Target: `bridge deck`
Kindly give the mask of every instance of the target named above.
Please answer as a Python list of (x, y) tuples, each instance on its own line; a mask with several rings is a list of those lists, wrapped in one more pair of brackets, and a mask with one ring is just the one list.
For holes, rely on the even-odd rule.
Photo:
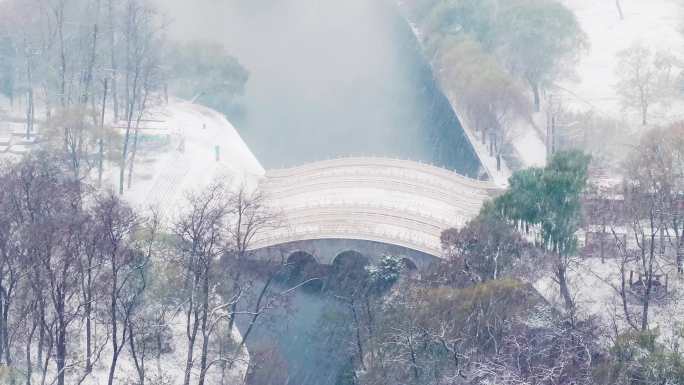
[(461, 226), (476, 215), (484, 201), (497, 194), (499, 190), (492, 183), (471, 179), (448, 170), (417, 162), (382, 158), (345, 158), (312, 163), (294, 168), (268, 171), (260, 189), (269, 197), (269, 204), (283, 215), (285, 226), (265, 237), (255, 240), (252, 247), (259, 248), (295, 241), (334, 238), (356, 239), (387, 243), (423, 252), (437, 257), (441, 256), (440, 234), (444, 229)]

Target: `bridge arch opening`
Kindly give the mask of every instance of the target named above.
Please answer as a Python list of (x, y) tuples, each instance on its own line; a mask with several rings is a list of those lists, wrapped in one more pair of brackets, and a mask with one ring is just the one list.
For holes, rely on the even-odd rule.
[(304, 251), (298, 250), (289, 254), (287, 261), (288, 265), (303, 265), (311, 263), (318, 263), (315, 257), (311, 254)]
[(417, 271), (417, 266), (414, 261), (407, 257), (403, 257), (401, 260), (402, 266), (409, 272)]
[(319, 277), (324, 276), (323, 267), (321, 266), (313, 255), (304, 251), (294, 251), (288, 256), (287, 261), (288, 266), (287, 273), (287, 281), (289, 286), (295, 286), (303, 284), (301, 289), (311, 292), (318, 292), (322, 290), (323, 286), (323, 281)]
[(353, 250), (349, 250), (338, 253), (333, 260), (332, 265), (334, 269), (351, 268), (357, 269), (360, 267), (365, 269), (366, 265), (370, 264), (370, 259), (365, 255), (357, 251)]
[(410, 279), (416, 279), (420, 277), (420, 273), (416, 264), (413, 260), (407, 257), (403, 257), (401, 260), (402, 270), (402, 274)]
[(343, 295), (351, 295), (360, 287), (359, 282), (363, 282), (367, 278), (368, 274), (366, 268), (370, 263), (370, 258), (360, 252), (353, 250), (349, 250), (338, 253), (333, 260), (328, 279), (327, 288)]

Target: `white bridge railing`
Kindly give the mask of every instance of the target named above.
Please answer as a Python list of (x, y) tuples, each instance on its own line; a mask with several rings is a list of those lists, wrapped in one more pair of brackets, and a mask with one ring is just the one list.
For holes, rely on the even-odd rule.
[(392, 244), (423, 252), (441, 258), (440, 234), (444, 230), (451, 227), (460, 227), (477, 214), (483, 202), (500, 192), (493, 183), (465, 177), (452, 171), (423, 163), (404, 160), (369, 157), (351, 157), (317, 162), (293, 168), (268, 171), (260, 186), (273, 208), (281, 212), (286, 226), (254, 240), (251, 248), (256, 249), (297, 241), (338, 238), (366, 240)]
[[(271, 180), (276, 180), (280, 178), (290, 179), (299, 176), (306, 177), (313, 173), (322, 176), (327, 174), (336, 176), (354, 173), (348, 169), (357, 169), (359, 174), (374, 175), (382, 174), (406, 177), (420, 181), (429, 180), (448, 189), (452, 185), (460, 185), (473, 190), (482, 190), (493, 194), (500, 189), (490, 181), (479, 180), (461, 175), (454, 171), (418, 161), (376, 157), (347, 157), (315, 162), (290, 168), (267, 170), (266, 177)], [(408, 171), (408, 173), (401, 173), (401, 171)], [(431, 176), (432, 179), (425, 178)]]

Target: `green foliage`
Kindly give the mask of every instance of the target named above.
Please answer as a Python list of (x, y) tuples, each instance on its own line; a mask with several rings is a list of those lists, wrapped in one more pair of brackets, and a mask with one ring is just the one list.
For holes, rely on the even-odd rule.
[(480, 214), (461, 229), (450, 229), (443, 232), (441, 236), (442, 245), (453, 268), (463, 269), (472, 274), (476, 275), (479, 281), (486, 281), (506, 276), (510, 271), (515, 263), (521, 259), (526, 248), (526, 244), (515, 228), (499, 215), (492, 203), (486, 203)]
[(368, 273), (368, 277), (370, 289), (375, 291), (382, 292), (389, 288), (398, 280), (403, 269), (403, 263), (401, 258), (396, 256), (384, 256), (377, 265), (372, 265), (366, 266), (366, 270)]
[(170, 85), (175, 94), (183, 98), (192, 100), (224, 113), (230, 113), (235, 107), (236, 98), (244, 93), (244, 89), (249, 76), (248, 71), (239, 63), (237, 59), (229, 54), (224, 47), (217, 44), (212, 44), (195, 42), (175, 46), (169, 51), (168, 60), (171, 64), (170, 75)]
[(530, 296), (531, 290), (526, 284), (514, 279), (506, 278), (504, 279), (487, 282), (463, 289), (457, 290), (454, 297), (456, 309), (463, 314), (463, 321), (466, 321), (465, 315), (486, 307), (490, 309), (490, 314), (499, 317), (505, 317), (517, 314), (530, 309), (532, 304), (536, 302)]
[(590, 157), (578, 151), (569, 151), (555, 154), (544, 169), (533, 168), (517, 172), (510, 178), (508, 191), (494, 201), (498, 211), (505, 217), (517, 223), (530, 224), (539, 226), (543, 243), (548, 250), (561, 255), (568, 255), (576, 250), (576, 239), (575, 234), (581, 224), (581, 196), (587, 185)]
[(443, 70), (444, 80), (449, 89), (459, 90), (459, 95), (472, 123), (477, 130), (502, 129), (505, 124), (504, 120), (512, 114), (525, 115), (529, 112), (529, 106), (520, 87), (503, 68), (499, 63), (494, 55), (486, 52), (481, 43), (470, 35), (449, 38), (449, 43), (443, 46), (440, 56), (440, 66)]
[(655, 385), (671, 385), (684, 383), (684, 357), (681, 353), (672, 350), (658, 341), (659, 335), (658, 330), (636, 331), (632, 330), (619, 336), (610, 350), (609, 361), (595, 372), (597, 383), (604, 384)]
[(502, 346), (513, 321), (525, 315), (540, 303), (528, 285), (513, 279), (500, 279), (461, 289), (451, 287), (425, 288), (407, 286), (387, 300), (383, 310), (378, 316), (374, 344), (379, 350), (374, 354), (381, 359), (371, 361), (366, 371), (362, 373), (361, 383), (441, 384), (460, 375), (462, 370), (467, 367), (467, 357), (484, 357), (495, 354)]
[(439, 33), (445, 35), (451, 35), (463, 32), (473, 36), (482, 44), (490, 50), (493, 46), (497, 38), (496, 16), (499, 0), (441, 0), (435, 4), (425, 22), (428, 33)]
[(541, 216), (542, 205), (540, 193), (544, 190), (543, 181), (543, 176), (544, 170), (539, 168), (528, 168), (514, 173), (509, 180), (509, 187), (507, 192), (495, 200), (495, 205), (500, 212), (506, 217), (514, 221), (528, 224), (537, 222)]
[(23, 382), (23, 378), (18, 371), (11, 367), (3, 366), (5, 365), (0, 364), (0, 383), (3, 384), (14, 384), (14, 383), (18, 384)]
[[(419, 291), (414, 299), (417, 304), (421, 304), (420, 313), (427, 318), (420, 320), (427, 325), (437, 326), (443, 321), (449, 320), (449, 326), (460, 329), (474, 329), (482, 327), (492, 327), (503, 326), (501, 321), (523, 314), (538, 304), (538, 298), (531, 295), (533, 291), (524, 283), (514, 279), (507, 278), (485, 282), (469, 287), (457, 289), (448, 287), (430, 288)], [(474, 338), (482, 337), (488, 339), (491, 335), (481, 336), (476, 332), (469, 335)], [(479, 348), (486, 348), (487, 344), (475, 344)]]
[[(421, 24), (425, 37), (424, 42), (430, 57), (438, 56), (450, 50), (454, 44), (459, 44), (459, 39), (470, 38), (476, 41), (486, 53), (495, 57), (499, 67), (504, 67), (514, 75), (528, 83), (534, 92), (536, 104), (539, 108), (539, 87), (547, 84), (572, 66), (566, 65), (576, 61), (581, 53), (588, 45), (586, 37), (573, 13), (556, 0), (414, 0), (410, 7), (414, 16)], [(464, 56), (445, 64), (455, 66), (457, 70), (461, 70), (461, 60), (467, 63), (468, 57)], [(467, 76), (480, 76), (479, 71), (466, 71)], [(484, 68), (493, 66), (487, 64)]]
[(502, 23), (498, 26), (506, 60), (514, 72), (520, 75), (532, 85), (537, 85), (549, 81), (562, 70), (563, 65), (577, 58), (582, 49), (586, 48), (587, 44), (586, 36), (582, 31), (574, 14), (560, 3), (552, 0), (515, 0), (503, 2), (501, 13), (498, 20)]

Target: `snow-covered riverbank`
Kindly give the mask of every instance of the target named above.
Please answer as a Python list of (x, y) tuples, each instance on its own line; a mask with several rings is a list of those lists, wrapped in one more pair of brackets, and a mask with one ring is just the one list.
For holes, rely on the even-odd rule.
[[(201, 189), (218, 178), (235, 187), (242, 185), (255, 186), (265, 171), (235, 129), (221, 114), (207, 108), (181, 100), (171, 100), (169, 104), (154, 106), (146, 115), (139, 133), (139, 141), (131, 188), (125, 190), (124, 199), (140, 210), (154, 207), (168, 222), (175, 219), (183, 205), (187, 193)], [(148, 374), (150, 378), (165, 378), (168, 384), (179, 384), (183, 377), (186, 357), (184, 351), (187, 340), (183, 317), (178, 315), (168, 322), (170, 351), (163, 354), (159, 363), (150, 359)], [(8, 99), (0, 99), (0, 147), (4, 142), (3, 138), (10, 138), (7, 153), (0, 153), (0, 160), (17, 157), (39, 146), (35, 144), (25, 145), (20, 133), (26, 125), (22, 120), (22, 105), (18, 102), (11, 108)], [(208, 375), (212, 384), (218, 384), (222, 375), (228, 383), (235, 384), (242, 383), (247, 373), (250, 358), (247, 350), (244, 346), (238, 354), (236, 362), (223, 373), (217, 369), (212, 370)], [(92, 372), (84, 381), (84, 385), (106, 384), (111, 356), (109, 345), (105, 344), (100, 357)], [(138, 375), (128, 351), (123, 350), (115, 377), (115, 384), (127, 384)], [(118, 166), (115, 161), (106, 162), (103, 188), (118, 189)], [(82, 371), (80, 360), (84, 354), (79, 347), (73, 347), (74, 368), (69, 371), (67, 383), (74, 383)], [(243, 338), (235, 327), (232, 331), (232, 340), (239, 341)], [(85, 327), (79, 321), (75, 321), (72, 329), (77, 330)], [(109, 122), (117, 130), (123, 131), (121, 123)], [(39, 381), (40, 373), (34, 369), (34, 382)], [(91, 171), (94, 186), (97, 171)], [(48, 380), (53, 376), (48, 371)]]
[[(495, 156), (490, 155), (487, 144), (478, 140), (476, 131), (472, 129), (466, 114), (461, 109), (457, 90), (442, 88), (442, 90), (449, 101), (479, 159), (488, 176), (498, 187), (506, 188), (512, 170), (503, 158), (499, 167), (497, 169), (497, 161)], [(544, 166), (546, 158), (546, 148), (544, 139), (540, 137), (538, 130), (528, 122), (517, 120), (514, 129), (515, 137), (512, 144), (515, 150), (515, 155), (522, 167)], [(422, 34), (418, 26), (411, 19), (402, 2), (397, 0), (402, 15), (410, 26), (419, 45), (423, 44)], [(434, 67), (431, 62), (437, 83), (441, 83), (438, 73), (439, 69)]]
[[(187, 192), (203, 188), (217, 178), (235, 186), (243, 184), (253, 187), (264, 174), (264, 169), (232, 125), (224, 116), (203, 106), (179, 100), (173, 100), (168, 105), (157, 108), (149, 114), (150, 120), (156, 121), (149, 128), (157, 137), (167, 139), (167, 143), (161, 148), (154, 151), (142, 151), (136, 163), (133, 183), (131, 189), (125, 192), (124, 197), (131, 203), (142, 207), (154, 205), (169, 215), (182, 204)], [(118, 169), (113, 168), (107, 179), (113, 188), (118, 182)]]

